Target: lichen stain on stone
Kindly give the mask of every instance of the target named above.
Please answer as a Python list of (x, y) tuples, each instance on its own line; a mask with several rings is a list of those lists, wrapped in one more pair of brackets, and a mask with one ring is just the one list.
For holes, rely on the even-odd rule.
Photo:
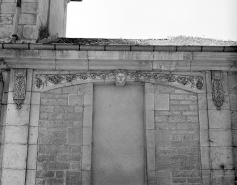
[(45, 38), (48, 38), (49, 36), (49, 31), (48, 27), (40, 27), (39, 30), (39, 40), (41, 40)]

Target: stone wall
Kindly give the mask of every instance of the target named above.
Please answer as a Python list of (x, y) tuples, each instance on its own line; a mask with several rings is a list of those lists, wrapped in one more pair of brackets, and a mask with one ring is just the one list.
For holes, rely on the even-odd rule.
[[(19, 69), (10, 71), (10, 84), (5, 83), (3, 91), (3, 103), (2, 120), (2, 143), (1, 147), (2, 167), (1, 184), (6, 185), (30, 185), (34, 184), (38, 185), (61, 184), (66, 185), (80, 184), (91, 185), (92, 133), (93, 103), (93, 82), (80, 85), (81, 81), (55, 83), (50, 86), (40, 89), (36, 88), (35, 75), (41, 73), (46, 74), (50, 72)], [(237, 158), (236, 141), (237, 94), (236, 87), (237, 76), (235, 72), (217, 72), (205, 71), (204, 75), (206, 82), (202, 91), (186, 90), (172, 86), (161, 84), (144, 83), (144, 133), (146, 137), (145, 147), (146, 155), (145, 159), (148, 185), (155, 185), (160, 183), (166, 185), (182, 185), (186, 184), (201, 185), (231, 185), (235, 183)], [(19, 110), (13, 100), (15, 88), (16, 75), (23, 75), (26, 80), (26, 99)], [(213, 101), (212, 77), (215, 73), (221, 77), (225, 101), (219, 111)], [(8, 75), (4, 75), (4, 81), (8, 81)], [(101, 81), (96, 83), (106, 83)]]
[(229, 72), (228, 75), (229, 90), (230, 104), (231, 123), (232, 135), (232, 141), (233, 151), (234, 165), (233, 169), (235, 170), (235, 183), (237, 183), (237, 73), (235, 72)]
[[(18, 38), (19, 38), (18, 42), (36, 42), (37, 39), (41, 40), (50, 36), (57, 36), (64, 37), (66, 33), (66, 24), (67, 4), (68, 0), (22, 0), (19, 17), (19, 23), (17, 31)], [(4, 41), (9, 42), (12, 36), (16, 13), (16, 0), (0, 0), (0, 41)]]
[(39, 185), (53, 184), (62, 185), (66, 184), (68, 185), (81, 184), (82, 180), (82, 167), (83, 137), (83, 114), (85, 85), (81, 85), (77, 86), (73, 86), (55, 89), (41, 93), (39, 120), (38, 152), (37, 157), (37, 161), (36, 184)]
[[(25, 0), (22, 0), (22, 5), (19, 20), (18, 32), (17, 33), (20, 38), (24, 40), (26, 39), (33, 40), (38, 38), (38, 29), (36, 25), (37, 20), (38, 4), (38, 0), (29, 1)], [(13, 28), (14, 22), (14, 17), (16, 9), (16, 1), (14, 0), (2, 0), (0, 6), (0, 39), (6, 39), (11, 37), (12, 35)]]
[(156, 151), (155, 154), (155, 167), (156, 171), (152, 179), (152, 174), (149, 175), (149, 184), (151, 185), (160, 183), (165, 185), (178, 184), (201, 184), (201, 162), (200, 153), (199, 126), (197, 94), (169, 86), (157, 85), (151, 87), (150, 92), (154, 92), (154, 96), (155, 126), (154, 133), (155, 131), (155, 143), (151, 143), (150, 139), (147, 144), (148, 146), (153, 144)]

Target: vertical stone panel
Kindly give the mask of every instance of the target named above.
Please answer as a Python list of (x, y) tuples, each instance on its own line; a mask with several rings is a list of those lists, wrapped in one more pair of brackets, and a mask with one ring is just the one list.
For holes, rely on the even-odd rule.
[[(17, 184), (21, 185), (25, 184), (25, 177), (27, 165), (26, 161), (27, 159), (28, 129), (29, 123), (31, 95), (32, 70), (19, 69), (17, 70), (11, 70), (9, 90), (8, 96), (8, 100), (6, 114), (6, 120), (4, 120), (4, 124), (3, 128), (5, 136), (3, 147), (3, 154), (2, 175), (2, 184), (10, 185)], [(16, 88), (26, 89), (26, 96), (24, 101), (20, 108), (22, 109), (17, 109), (17, 106), (13, 100), (13, 91), (16, 86), (14, 87), (15, 80), (16, 74), (24, 76), (26, 79), (26, 86), (22, 87), (23, 83)], [(16, 89), (20, 92), (22, 90)], [(11, 175), (8, 174), (11, 173)]]
[(155, 108), (155, 102), (154, 85), (149, 83), (145, 83), (145, 122), (146, 128), (145, 126), (146, 132), (146, 150), (147, 152), (146, 157), (147, 157), (146, 161), (147, 165), (146, 164), (147, 177), (146, 177), (148, 185), (156, 185), (157, 181), (156, 174), (156, 147), (155, 128), (154, 118)]
[(82, 185), (90, 185), (91, 183), (91, 175), (92, 155), (92, 120), (93, 100), (93, 83), (89, 83), (84, 85), (84, 91), (83, 89), (84, 94), (83, 103), (84, 108), (83, 117), (83, 135), (82, 146), (83, 151), (82, 156)]
[[(31, 114), (32, 118), (31, 121), (32, 127), (30, 130), (32, 134), (31, 136), (32, 147), (37, 142), (36, 162), (34, 159), (34, 151), (32, 148), (32, 154), (29, 158), (32, 164), (29, 170), (28, 174), (32, 176), (32, 177), (27, 178), (29, 185), (32, 181), (33, 175), (35, 175), (35, 184), (64, 184), (68, 185), (75, 184), (90, 184), (91, 162), (92, 130), (92, 123), (90, 123), (92, 115), (93, 84), (82, 85), (78, 85), (60, 88), (47, 91), (40, 94), (35, 93), (31, 96), (34, 97)], [(31, 169), (34, 168), (34, 162), (36, 165), (36, 169)], [(38, 129), (38, 137), (36, 134)], [(32, 172), (35, 170), (36, 173)]]
[(212, 92), (211, 83), (211, 76), (210, 72), (206, 72), (205, 78), (206, 80), (206, 84), (205, 82), (206, 88), (205, 87), (206, 91), (204, 94), (198, 94), (198, 98), (199, 118), (199, 124), (200, 134), (200, 138), (201, 166), (201, 171), (202, 181), (203, 185), (207, 185), (211, 184), (211, 170), (210, 151), (210, 140), (209, 129), (208, 108), (208, 102), (209, 102), (213, 100), (211, 98), (210, 101), (209, 101), (208, 96), (209, 98)]
[[(26, 185), (35, 185), (36, 178), (36, 174), (37, 154), (37, 146), (39, 126), (39, 117), (40, 97), (40, 93), (32, 92), (31, 99), (30, 119), (29, 126), (28, 146), (27, 163), (26, 181)], [(32, 89), (32, 81), (34, 80), (32, 80), (28, 82), (27, 83), (30, 89), (31, 87)], [(30, 71), (30, 74), (33, 75), (33, 73), (34, 72)]]
[[(231, 80), (228, 81), (227, 72), (218, 72), (212, 71), (212, 78), (209, 72), (207, 80), (209, 81), (207, 89), (211, 90), (207, 92), (208, 102), (208, 106), (209, 128), (209, 138), (210, 154), (211, 168), (210, 166), (211, 174), (211, 180), (213, 184), (226, 184), (227, 182), (233, 184), (234, 182), (234, 176), (232, 171), (234, 162), (233, 161), (231, 129), (231, 115), (230, 104), (233, 100), (229, 99), (230, 95), (231, 89), (228, 89), (228, 82), (231, 83)], [(223, 85), (224, 101), (223, 105), (220, 108), (220, 110), (215, 106), (211, 98), (213, 96), (212, 92), (213, 88), (210, 83), (210, 82), (215, 75), (218, 75), (218, 78), (220, 78)], [(228, 173), (224, 173), (228, 171)]]
[[(199, 127), (199, 107), (203, 107), (205, 111), (205, 96), (198, 97), (197, 94), (187, 91), (168, 86), (156, 85), (155, 88), (155, 97), (159, 97), (155, 103), (155, 115), (156, 161), (156, 172), (157, 184), (171, 185), (172, 184), (202, 184), (201, 167), (201, 159)], [(203, 127), (206, 127), (207, 116), (202, 118)], [(200, 103), (198, 103), (198, 99), (201, 99)]]
[[(233, 159), (233, 164), (234, 164), (233, 168), (236, 169), (237, 167), (237, 136), (236, 138), (237, 130), (237, 73), (235, 72), (228, 72), (228, 89), (230, 100), (230, 111), (231, 123), (232, 143), (233, 149), (232, 147)], [(235, 170), (235, 175), (234, 173), (235, 179), (235, 183), (237, 183), (237, 178), (236, 180), (237, 174), (237, 170)]]

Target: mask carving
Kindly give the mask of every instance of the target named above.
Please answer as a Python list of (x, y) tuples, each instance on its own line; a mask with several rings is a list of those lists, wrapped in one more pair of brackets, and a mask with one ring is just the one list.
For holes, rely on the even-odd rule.
[(115, 77), (115, 85), (118, 86), (124, 86), (126, 81), (126, 76), (125, 72), (118, 72)]

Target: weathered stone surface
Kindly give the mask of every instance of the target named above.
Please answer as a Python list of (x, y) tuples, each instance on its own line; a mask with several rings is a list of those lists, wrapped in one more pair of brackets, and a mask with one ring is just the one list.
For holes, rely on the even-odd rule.
[(156, 143), (157, 147), (170, 147), (170, 131), (168, 130), (157, 130), (156, 133)]
[(222, 170), (227, 169), (231, 169), (233, 168), (233, 164), (232, 149), (231, 147), (211, 147), (211, 152), (210, 150), (212, 165), (212, 169), (218, 169)]
[(231, 122), (230, 111), (228, 110), (220, 110), (222, 111), (214, 110), (209, 110), (209, 125), (212, 130), (212, 128), (215, 129), (213, 128), (222, 129), (230, 129), (231, 127)]
[(169, 110), (169, 94), (155, 94), (155, 110)]
[(4, 185), (25, 185), (25, 170), (11, 169), (3, 169), (2, 171), (2, 175), (1, 184)]
[(235, 72), (228, 72), (228, 77), (229, 91), (230, 94), (237, 94), (237, 73)]
[(233, 110), (237, 110), (237, 94), (231, 94), (229, 95), (230, 101), (230, 109)]
[(80, 184), (81, 180), (81, 173), (79, 172), (67, 171), (66, 174), (66, 183), (67, 185), (71, 185)]
[(22, 108), (19, 110), (16, 109), (16, 105), (14, 104), (8, 104), (7, 107), (8, 113), (7, 111), (6, 120), (6, 125), (18, 126), (23, 125), (28, 125), (29, 123), (29, 116), (30, 106), (28, 105), (22, 105)]
[(19, 24), (24, 24), (25, 26), (25, 24), (29, 25), (33, 25), (37, 23), (36, 22), (37, 14), (21, 14), (19, 20)]
[(4, 143), (11, 144), (27, 144), (28, 132), (28, 127), (26, 126), (6, 126), (5, 129), (5, 136)]
[(170, 171), (166, 170), (161, 170), (157, 171), (157, 176), (158, 182), (164, 185), (170, 185), (172, 182), (172, 175)]
[(232, 146), (232, 143), (231, 130), (209, 130), (210, 138), (210, 146), (226, 146), (224, 147), (230, 146), (228, 147)]
[(36, 172), (36, 170), (27, 170), (26, 175), (26, 185), (30, 185), (35, 184)]
[(36, 170), (37, 158), (37, 145), (29, 145), (28, 148), (27, 164), (27, 169), (30, 170)]
[(2, 164), (3, 168), (12, 169), (26, 169), (26, 162), (25, 162), (27, 158), (27, 145), (8, 144), (7, 144), (4, 145), (3, 158), (3, 162)]
[[(38, 127), (29, 127), (36, 131), (39, 126), (38, 133), (38, 153), (36, 157), (37, 161), (37, 179), (38, 183), (61, 184), (80, 184), (82, 180), (81, 177), (82, 151), (83, 129), (82, 130), (83, 110), (82, 104), (83, 100), (83, 95), (77, 95), (77, 86), (73, 86), (69, 87), (65, 87), (48, 91), (41, 94), (40, 102), (39, 117)], [(80, 105), (76, 102), (70, 103), (68, 106), (68, 98), (73, 91), (74, 95), (80, 99)], [(86, 136), (84, 141), (89, 145), (91, 135), (85, 131)], [(34, 140), (36, 139), (36, 135)]]

